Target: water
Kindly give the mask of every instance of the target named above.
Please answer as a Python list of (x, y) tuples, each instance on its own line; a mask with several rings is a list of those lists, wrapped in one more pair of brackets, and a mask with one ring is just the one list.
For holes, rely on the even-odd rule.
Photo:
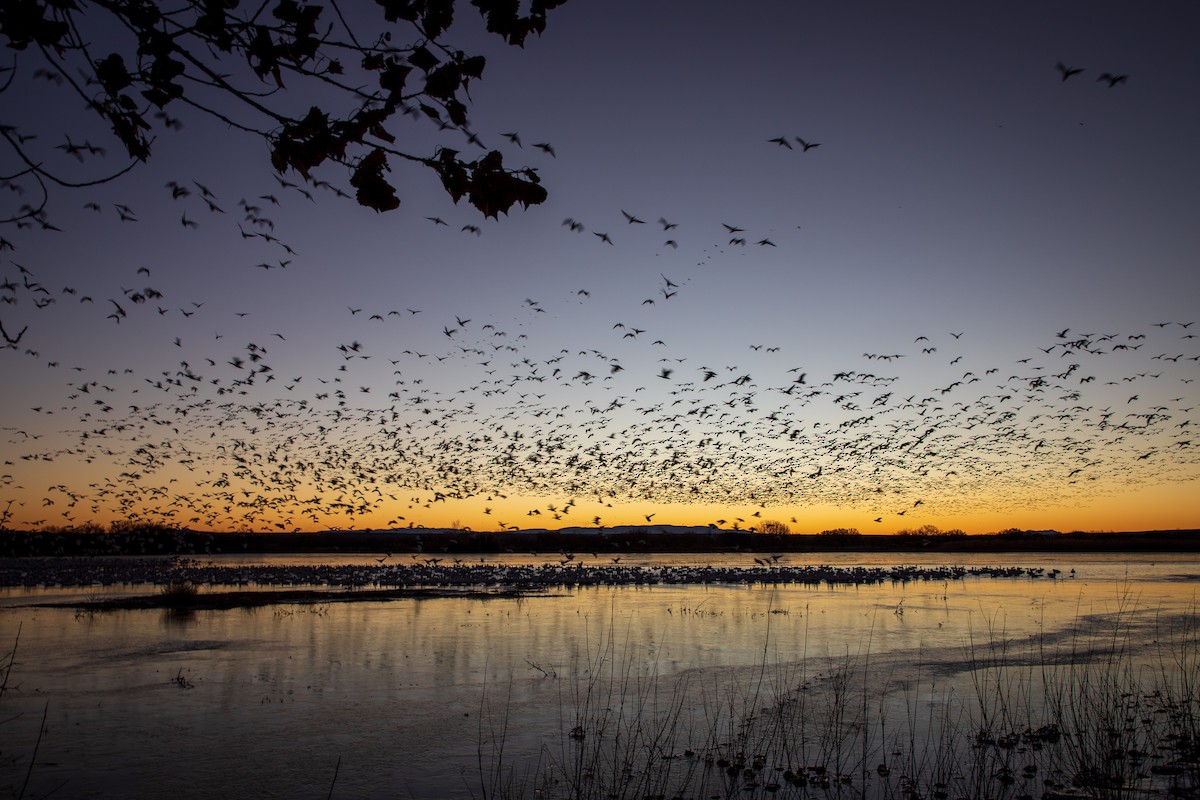
[[(8, 691), (0, 701), (0, 795), (21, 785), (35, 745), (38, 751), (27, 796), (183, 798), (223, 796), (254, 798), (325, 796), (332, 785), (335, 797), (478, 796), (497, 760), (495, 744), (505, 743), (504, 764), (561, 749), (586, 702), (589, 684), (608, 703), (617, 696), (593, 681), (612, 678), (641, 696), (686, 682), (690, 696), (712, 699), (768, 675), (775, 684), (817, 679), (853, 659), (906, 682), (916, 666), (958, 691), (968, 691), (972, 675), (962, 664), (986, 651), (988, 641), (1007, 640), (1010, 659), (1034, 659), (1039, 642), (1069, 642), (1080, 622), (1126, 614), (1137, 642), (1153, 643), (1164, 624), (1193, 614), (1200, 581), (1200, 558), (1192, 556), (1087, 556), (1010, 555), (950, 557), (960, 565), (1038, 566), (1062, 571), (1058, 579), (987, 579), (860, 586), (670, 586), (557, 589), (535, 597), (460, 598), (271, 606), (256, 609), (172, 614), (160, 610), (87, 613), (22, 605), (62, 597), (128, 593), (140, 587), (7, 589), (0, 592), (0, 653), (20, 637)], [(876, 566), (946, 562), (943, 557), (820, 554), (820, 564)], [(238, 558), (242, 564), (327, 561), (329, 556)], [(709, 563), (710, 557), (648, 556), (629, 563)], [(751, 556), (726, 556), (727, 562), (751, 564)], [(539, 556), (508, 557), (543, 564)]]

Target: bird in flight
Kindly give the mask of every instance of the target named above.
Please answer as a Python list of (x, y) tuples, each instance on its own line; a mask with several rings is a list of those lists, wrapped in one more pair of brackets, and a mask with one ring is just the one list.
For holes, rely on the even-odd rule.
[(1061, 73), (1061, 80), (1065, 82), (1067, 79), (1084, 71), (1084, 68), (1076, 68), (1068, 67), (1060, 61), (1055, 64), (1057, 70)]
[(1108, 72), (1104, 72), (1097, 78), (1097, 82), (1107, 82), (1109, 88), (1113, 88), (1119, 84), (1127, 81), (1129, 75), (1116, 75)]
[(821, 143), (817, 142), (809, 142), (800, 137), (796, 137), (796, 141), (802, 146), (802, 152), (807, 152), (807, 151), (816, 147), (819, 147)]

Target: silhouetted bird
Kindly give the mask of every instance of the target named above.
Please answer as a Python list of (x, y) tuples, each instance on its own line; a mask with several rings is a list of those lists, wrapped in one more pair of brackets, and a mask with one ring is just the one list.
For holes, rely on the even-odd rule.
[(1061, 80), (1066, 81), (1067, 79), (1084, 71), (1084, 68), (1074, 68), (1068, 67), (1060, 61), (1055, 64), (1057, 70), (1061, 73)]

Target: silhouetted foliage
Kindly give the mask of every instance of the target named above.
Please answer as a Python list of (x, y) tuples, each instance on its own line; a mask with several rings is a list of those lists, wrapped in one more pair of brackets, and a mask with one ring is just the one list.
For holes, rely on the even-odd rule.
[(935, 525), (927, 524), (915, 529), (901, 529), (896, 532), (896, 536), (909, 537), (933, 537), (952, 538), (965, 537), (966, 533), (960, 529), (952, 529), (943, 531)]
[(781, 521), (773, 520), (766, 520), (762, 522), (758, 532), (764, 534), (782, 535), (792, 533), (788, 524)]
[[(905, 536), (860, 534), (856, 528), (833, 528), (817, 534), (794, 534), (783, 538), (754, 532), (689, 527), (541, 530), (514, 530), (501, 533), (418, 528), (386, 531), (331, 530), (318, 533), (209, 533), (129, 521), (106, 527), (89, 523), (71, 527), (49, 526), (36, 530), (6, 531), (0, 536), (0, 558), (118, 555), (149, 556), (230, 553), (346, 553), (355, 552), (420, 554), (434, 552), (439, 559), (445, 554), (512, 552), (538, 554), (555, 558), (564, 553), (595, 554), (603, 561), (631, 552), (885, 552), (911, 549), (915, 541)], [(1018, 529), (1019, 535), (942, 536), (920, 540), (921, 547), (955, 552), (1200, 552), (1200, 530), (1065, 534), (1057, 536), (1029, 535)]]
[(188, 579), (178, 579), (159, 587), (159, 594), (167, 605), (183, 605), (195, 599), (200, 591), (199, 585)]
[[(543, 202), (547, 196), (534, 169), (505, 167), (502, 152), (485, 148), (468, 121), (469, 88), (483, 75), (485, 57), (464, 53), (442, 41), (454, 20), (456, 0), (379, 0), (350, 6), (360, 16), (347, 20), (338, 4), (318, 5), (292, 0), (247, 4), (194, 0), (165, 4), (148, 0), (99, 0), (89, 3), (55, 0), (5, 0), (0, 5), (0, 38), (12, 56), (12, 64), (0, 67), (0, 95), (25, 78), (52, 83), (67, 96), (55, 102), (66, 111), (78, 100), (102, 118), (124, 154), (121, 165), (99, 171), (93, 162), (109, 150), (68, 129), (56, 140), (26, 128), (18, 110), (9, 105), (0, 132), (9, 152), (0, 164), (0, 182), (25, 200), (0, 221), (52, 227), (46, 216), (50, 187), (84, 187), (111, 180), (150, 158), (157, 133), (182, 127), (179, 110), (198, 111), (268, 142), (271, 163), (281, 175), (295, 174), (308, 184), (347, 194), (314, 177), (313, 171), (330, 161), (344, 168), (359, 204), (382, 212), (400, 205), (391, 171), (395, 158), (433, 168), (455, 202), (464, 197), (487, 217)], [(527, 6), (506, 0), (471, 0), (491, 32), (515, 47), (545, 29), (547, 12), (566, 0), (532, 0)], [(463, 157), (457, 149), (439, 145), (432, 154), (413, 154), (397, 144), (397, 126), (404, 117), (431, 122), (442, 132), (484, 152), (479, 158)]]

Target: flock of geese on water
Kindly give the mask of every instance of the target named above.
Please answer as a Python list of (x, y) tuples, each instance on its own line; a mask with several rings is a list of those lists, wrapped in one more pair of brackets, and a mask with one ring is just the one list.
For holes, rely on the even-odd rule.
[[(1067, 327), (1045, 332), (1041, 346), (1000, 358), (965, 331), (921, 331), (825, 371), (800, 344), (744, 342), (744, 358), (712, 361), (656, 332), (656, 308), (687, 309), (690, 279), (653, 268), (628, 304), (628, 316), (591, 330), (583, 315), (568, 338), (591, 338), (590, 346), (567, 346), (546, 319), (570, 319), (591, 301), (594, 288), (469, 316), (422, 308), (353, 306), (342, 312), (358, 335), (317, 354), (290, 352), (289, 331), (262, 331), (246, 344), (197, 332), (218, 322), (206, 302), (170, 298), (146, 266), (129, 271), (134, 286), (108, 296), (58, 284), (51, 272), (7, 258), (0, 268), (0, 317), (83, 307), (117, 327), (137, 316), (179, 350), (167, 368), (67, 364), (66, 356), (40, 353), (26, 323), (2, 328), (7, 359), (22, 357), (63, 373), (63, 395), (30, 407), (28, 424), (1, 426), (0, 521), (12, 527), (70, 527), (110, 517), (217, 530), (419, 527), (449, 508), (483, 518), (489, 530), (655, 523), (671, 505), (719, 507), (713, 527), (750, 529), (813, 505), (843, 507), (863, 532), (881, 532), (977, 507), (1017, 510), (1045, 502), (1076, 502), (1131, 486), (1195, 479), (1200, 463), (1192, 441), (1199, 356), (1195, 320), (1156, 321), (1136, 330)], [(231, 220), (242, 236), (281, 249), (255, 268), (285, 271), (296, 256), (265, 211), (291, 197), (341, 191), (328, 183), (277, 178), (280, 192), (228, 205), (205, 183), (172, 180), (165, 188), (171, 202), (187, 203), (180, 225), (191, 232), (201, 213)], [(733, 248), (779, 248), (773, 239), (729, 221), (706, 234), (710, 260)], [(617, 208), (626, 227), (660, 226), (665, 248), (678, 249), (680, 223)], [(764, 140), (810, 159), (821, 143), (795, 136)], [(135, 209), (114, 203), (119, 225), (138, 222)], [(584, 223), (568, 216), (561, 236), (587, 233)], [(616, 234), (592, 229), (597, 243), (618, 246)], [(1106, 73), (1098, 79), (1115, 88), (1128, 77)], [(1064, 82), (1081, 70), (1057, 64)], [(625, 510), (655, 504), (652, 514)], [(89, 213), (112, 213), (91, 203)]]
[(620, 558), (601, 558), (584, 566), (582, 562), (518, 563), (498, 557), (473, 559), (416, 559), (411, 563), (398, 559), (385, 564), (366, 563), (314, 564), (256, 564), (251, 567), (207, 562), (202, 559), (90, 559), (86, 560), (38, 559), (35, 570), (25, 563), (0, 564), (0, 586), (43, 585), (70, 586), (151, 584), (166, 585), (183, 580), (206, 586), (318, 586), (350, 588), (409, 586), (432, 587), (490, 587), (503, 592), (519, 589), (537, 590), (549, 586), (574, 585), (733, 584), (772, 582), (817, 585), (872, 585), (893, 582), (958, 581), (969, 577), (1058, 579), (1062, 572), (1038, 567), (923, 565), (868, 566), (791, 563), (778, 555), (773, 562), (749, 568), (730, 564), (658, 565), (620, 564)]

